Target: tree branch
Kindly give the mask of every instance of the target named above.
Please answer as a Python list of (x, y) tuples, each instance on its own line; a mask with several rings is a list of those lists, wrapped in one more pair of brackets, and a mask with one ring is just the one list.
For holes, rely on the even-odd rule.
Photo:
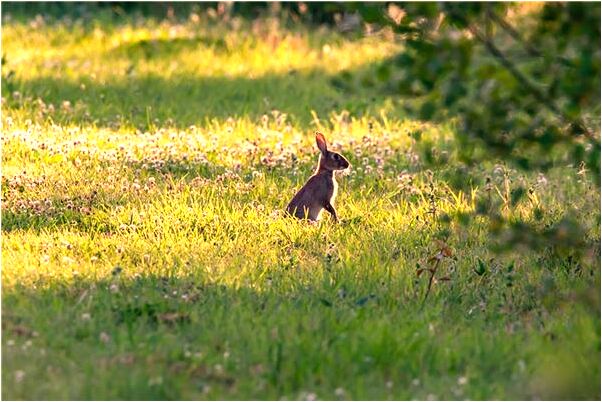
[(478, 29), (468, 22), (466, 18), (450, 9), (446, 3), (445, 7), (449, 13), (462, 22), (468, 29), (507, 70), (513, 75), (516, 80), (540, 102), (544, 106), (549, 110), (561, 117), (566, 123), (571, 125), (579, 130), (589, 138), (597, 142), (597, 139), (580, 118), (573, 120), (562, 111), (556, 105), (552, 100), (545, 96), (543, 92), (530, 82), (528, 78), (524, 76), (510, 60), (499, 50), (495, 44), (480, 33)]
[[(489, 17), (498, 25), (507, 32), (507, 33), (524, 47), (528, 54), (534, 57), (544, 57), (544, 55), (536, 48), (527, 41), (525, 41), (517, 30), (513, 27), (505, 20), (494, 12), (488, 10), (487, 12)], [(557, 56), (556, 59), (566, 66), (571, 67), (575, 67), (573, 63), (569, 60), (561, 56)]]

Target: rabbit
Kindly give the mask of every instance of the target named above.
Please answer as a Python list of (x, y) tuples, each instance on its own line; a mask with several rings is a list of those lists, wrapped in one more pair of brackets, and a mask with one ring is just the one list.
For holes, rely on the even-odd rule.
[(296, 194), (287, 206), (287, 212), (291, 215), (301, 219), (308, 219), (314, 222), (319, 220), (323, 209), (326, 209), (331, 215), (335, 222), (338, 222), (337, 214), (333, 205), (337, 192), (337, 183), (334, 175), (334, 171), (347, 169), (351, 166), (347, 159), (339, 153), (328, 151), (326, 139), (322, 133), (316, 132), (315, 136), (318, 149), (320, 150), (319, 163), (315, 172), (301, 189)]

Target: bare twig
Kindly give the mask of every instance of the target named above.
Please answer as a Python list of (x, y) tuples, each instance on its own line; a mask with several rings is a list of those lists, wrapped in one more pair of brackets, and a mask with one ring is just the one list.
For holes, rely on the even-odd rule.
[(430, 293), (434, 279), (436, 272), (442, 258), (436, 258), (436, 261), (432, 269), (429, 270), (431, 274), (430, 278), (429, 279), (427, 290), (425, 294), (425, 296), (422, 302), (422, 307), (424, 307), (426, 301)]

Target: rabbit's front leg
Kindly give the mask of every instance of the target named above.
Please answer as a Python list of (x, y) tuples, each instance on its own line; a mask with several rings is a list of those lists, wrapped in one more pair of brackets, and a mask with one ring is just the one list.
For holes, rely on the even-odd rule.
[(338, 223), (338, 218), (336, 212), (336, 211), (329, 201), (325, 206), (324, 208), (331, 214), (334, 220), (334, 221)]

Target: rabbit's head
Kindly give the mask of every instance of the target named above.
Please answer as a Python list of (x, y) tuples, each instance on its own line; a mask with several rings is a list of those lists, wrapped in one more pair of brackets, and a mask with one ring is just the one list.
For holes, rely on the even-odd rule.
[(327, 150), (327, 143), (325, 138), (323, 134), (319, 132), (316, 132), (316, 140), (317, 146), (321, 153), (320, 157), (319, 166), (320, 169), (332, 171), (337, 170), (343, 170), (348, 168), (350, 164), (346, 158), (342, 155), (338, 153)]

